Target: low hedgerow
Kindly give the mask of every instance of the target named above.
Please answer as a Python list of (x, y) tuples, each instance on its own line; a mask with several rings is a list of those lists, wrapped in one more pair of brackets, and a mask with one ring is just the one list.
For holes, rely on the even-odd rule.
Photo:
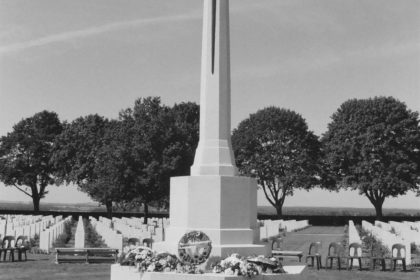
[(345, 252), (347, 251), (347, 248), (349, 244), (348, 245), (349, 234), (348, 225), (345, 225), (344, 230), (344, 235), (343, 239), (341, 243), (343, 247)]
[(34, 248), (39, 247), (39, 241), (40, 239), (39, 234), (35, 234), (33, 238), (30, 238), (29, 242), (30, 246), (30, 248)]
[(39, 246), (40, 238), (38, 234), (35, 234), (34, 237), (30, 238), (29, 241), (29, 252), (33, 254), (45, 254), (46, 252), (40, 249)]

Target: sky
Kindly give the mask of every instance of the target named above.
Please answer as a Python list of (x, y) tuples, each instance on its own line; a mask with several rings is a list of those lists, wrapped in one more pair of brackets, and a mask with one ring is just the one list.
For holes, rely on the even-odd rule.
[[(0, 135), (6, 135), (17, 122), (42, 110), (56, 111), (62, 120), (70, 121), (80, 116), (96, 113), (109, 118), (116, 118), (121, 110), (132, 106), (138, 97), (159, 96), (166, 105), (188, 101), (199, 102), (202, 17), (202, 0), (0, 0)], [(406, 104), (412, 111), (420, 111), (420, 0), (230, 0), (232, 95), (232, 128), (257, 110), (273, 105), (294, 110), (305, 118), (310, 129), (320, 136), (326, 131), (331, 116), (343, 102), (351, 98), (367, 98), (377, 96), (393, 96)], [(371, 207), (368, 199), (353, 192), (332, 193), (316, 190), (310, 192), (298, 191), (293, 197), (286, 199), (286, 206), (324, 206)], [(67, 202), (79, 202), (90, 200), (74, 187), (51, 188), (44, 201)], [(405, 196), (385, 201), (384, 207), (408, 208), (420, 208), (420, 198), (411, 193)], [(30, 201), (15, 189), (0, 186), (0, 200)], [(261, 195), (259, 204), (266, 203)]]

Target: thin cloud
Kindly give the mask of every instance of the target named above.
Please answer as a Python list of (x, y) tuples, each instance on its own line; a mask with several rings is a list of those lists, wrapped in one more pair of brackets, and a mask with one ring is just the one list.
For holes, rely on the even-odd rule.
[(180, 21), (185, 20), (189, 20), (199, 18), (199, 14), (191, 13), (181, 15), (150, 18), (119, 22), (112, 23), (88, 28), (80, 30), (70, 31), (47, 36), (24, 42), (16, 43), (0, 47), (0, 55), (5, 55), (26, 50), (37, 47), (42, 47), (51, 44), (69, 41), (75, 39), (85, 38), (109, 32), (111, 32), (136, 26), (142, 26), (146, 25)]
[(248, 78), (265, 78), (274, 76), (280, 73), (300, 73), (320, 70), (335, 66), (339, 64), (351, 63), (363, 61), (364, 62), (370, 59), (384, 59), (392, 57), (397, 57), (419, 53), (420, 51), (420, 42), (415, 41), (395, 44), (382, 45), (356, 49), (343, 50), (336, 52), (323, 52), (318, 51), (317, 53), (311, 52), (305, 56), (297, 55), (286, 57), (271, 56), (270, 63), (257, 63), (253, 61), (239, 67), (232, 73), (234, 76)]

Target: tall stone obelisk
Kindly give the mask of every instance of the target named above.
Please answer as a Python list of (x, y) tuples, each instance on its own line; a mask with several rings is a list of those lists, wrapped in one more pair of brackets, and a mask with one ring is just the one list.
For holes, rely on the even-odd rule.
[(220, 175), (233, 176), (237, 175), (237, 170), (231, 145), (231, 116), (230, 57), (229, 14), (229, 1), (210, 0), (212, 1), (204, 1), (204, 10), (202, 52), (201, 73), (200, 122), (200, 138), (193, 165), (191, 168), (191, 175)]
[(238, 253), (242, 255), (267, 255), (268, 251), (266, 244), (259, 244), (259, 228), (257, 224), (257, 185), (255, 179), (237, 176), (237, 170), (231, 145), (230, 80), (229, 13), (229, 0), (204, 0), (204, 8), (202, 54), (200, 110), (200, 138), (191, 172), (191, 176), (171, 178), (170, 195), (170, 226), (165, 233), (165, 242), (155, 244), (154, 248), (158, 251), (162, 249), (176, 254), (178, 243), (185, 233), (197, 230), (206, 233), (212, 241), (212, 256), (220, 256), (225, 257), (233, 253)]

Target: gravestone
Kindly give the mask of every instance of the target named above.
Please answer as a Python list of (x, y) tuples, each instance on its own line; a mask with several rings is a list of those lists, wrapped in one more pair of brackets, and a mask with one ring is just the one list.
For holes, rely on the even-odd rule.
[(191, 176), (171, 178), (170, 193), (170, 225), (165, 232), (165, 242), (155, 244), (154, 249), (158, 251), (167, 251), (176, 254), (178, 243), (186, 232), (197, 231), (205, 233), (212, 242), (212, 256), (218, 256), (225, 257), (233, 253), (238, 253), (245, 256), (250, 255), (268, 255), (268, 245), (259, 243), (259, 227), (257, 223), (257, 182), (251, 178), (238, 176), (237, 169), (231, 144), (231, 111), (229, 13), (229, 0), (204, 0), (204, 9), (201, 72), (200, 117), (200, 138), (191, 172)]

